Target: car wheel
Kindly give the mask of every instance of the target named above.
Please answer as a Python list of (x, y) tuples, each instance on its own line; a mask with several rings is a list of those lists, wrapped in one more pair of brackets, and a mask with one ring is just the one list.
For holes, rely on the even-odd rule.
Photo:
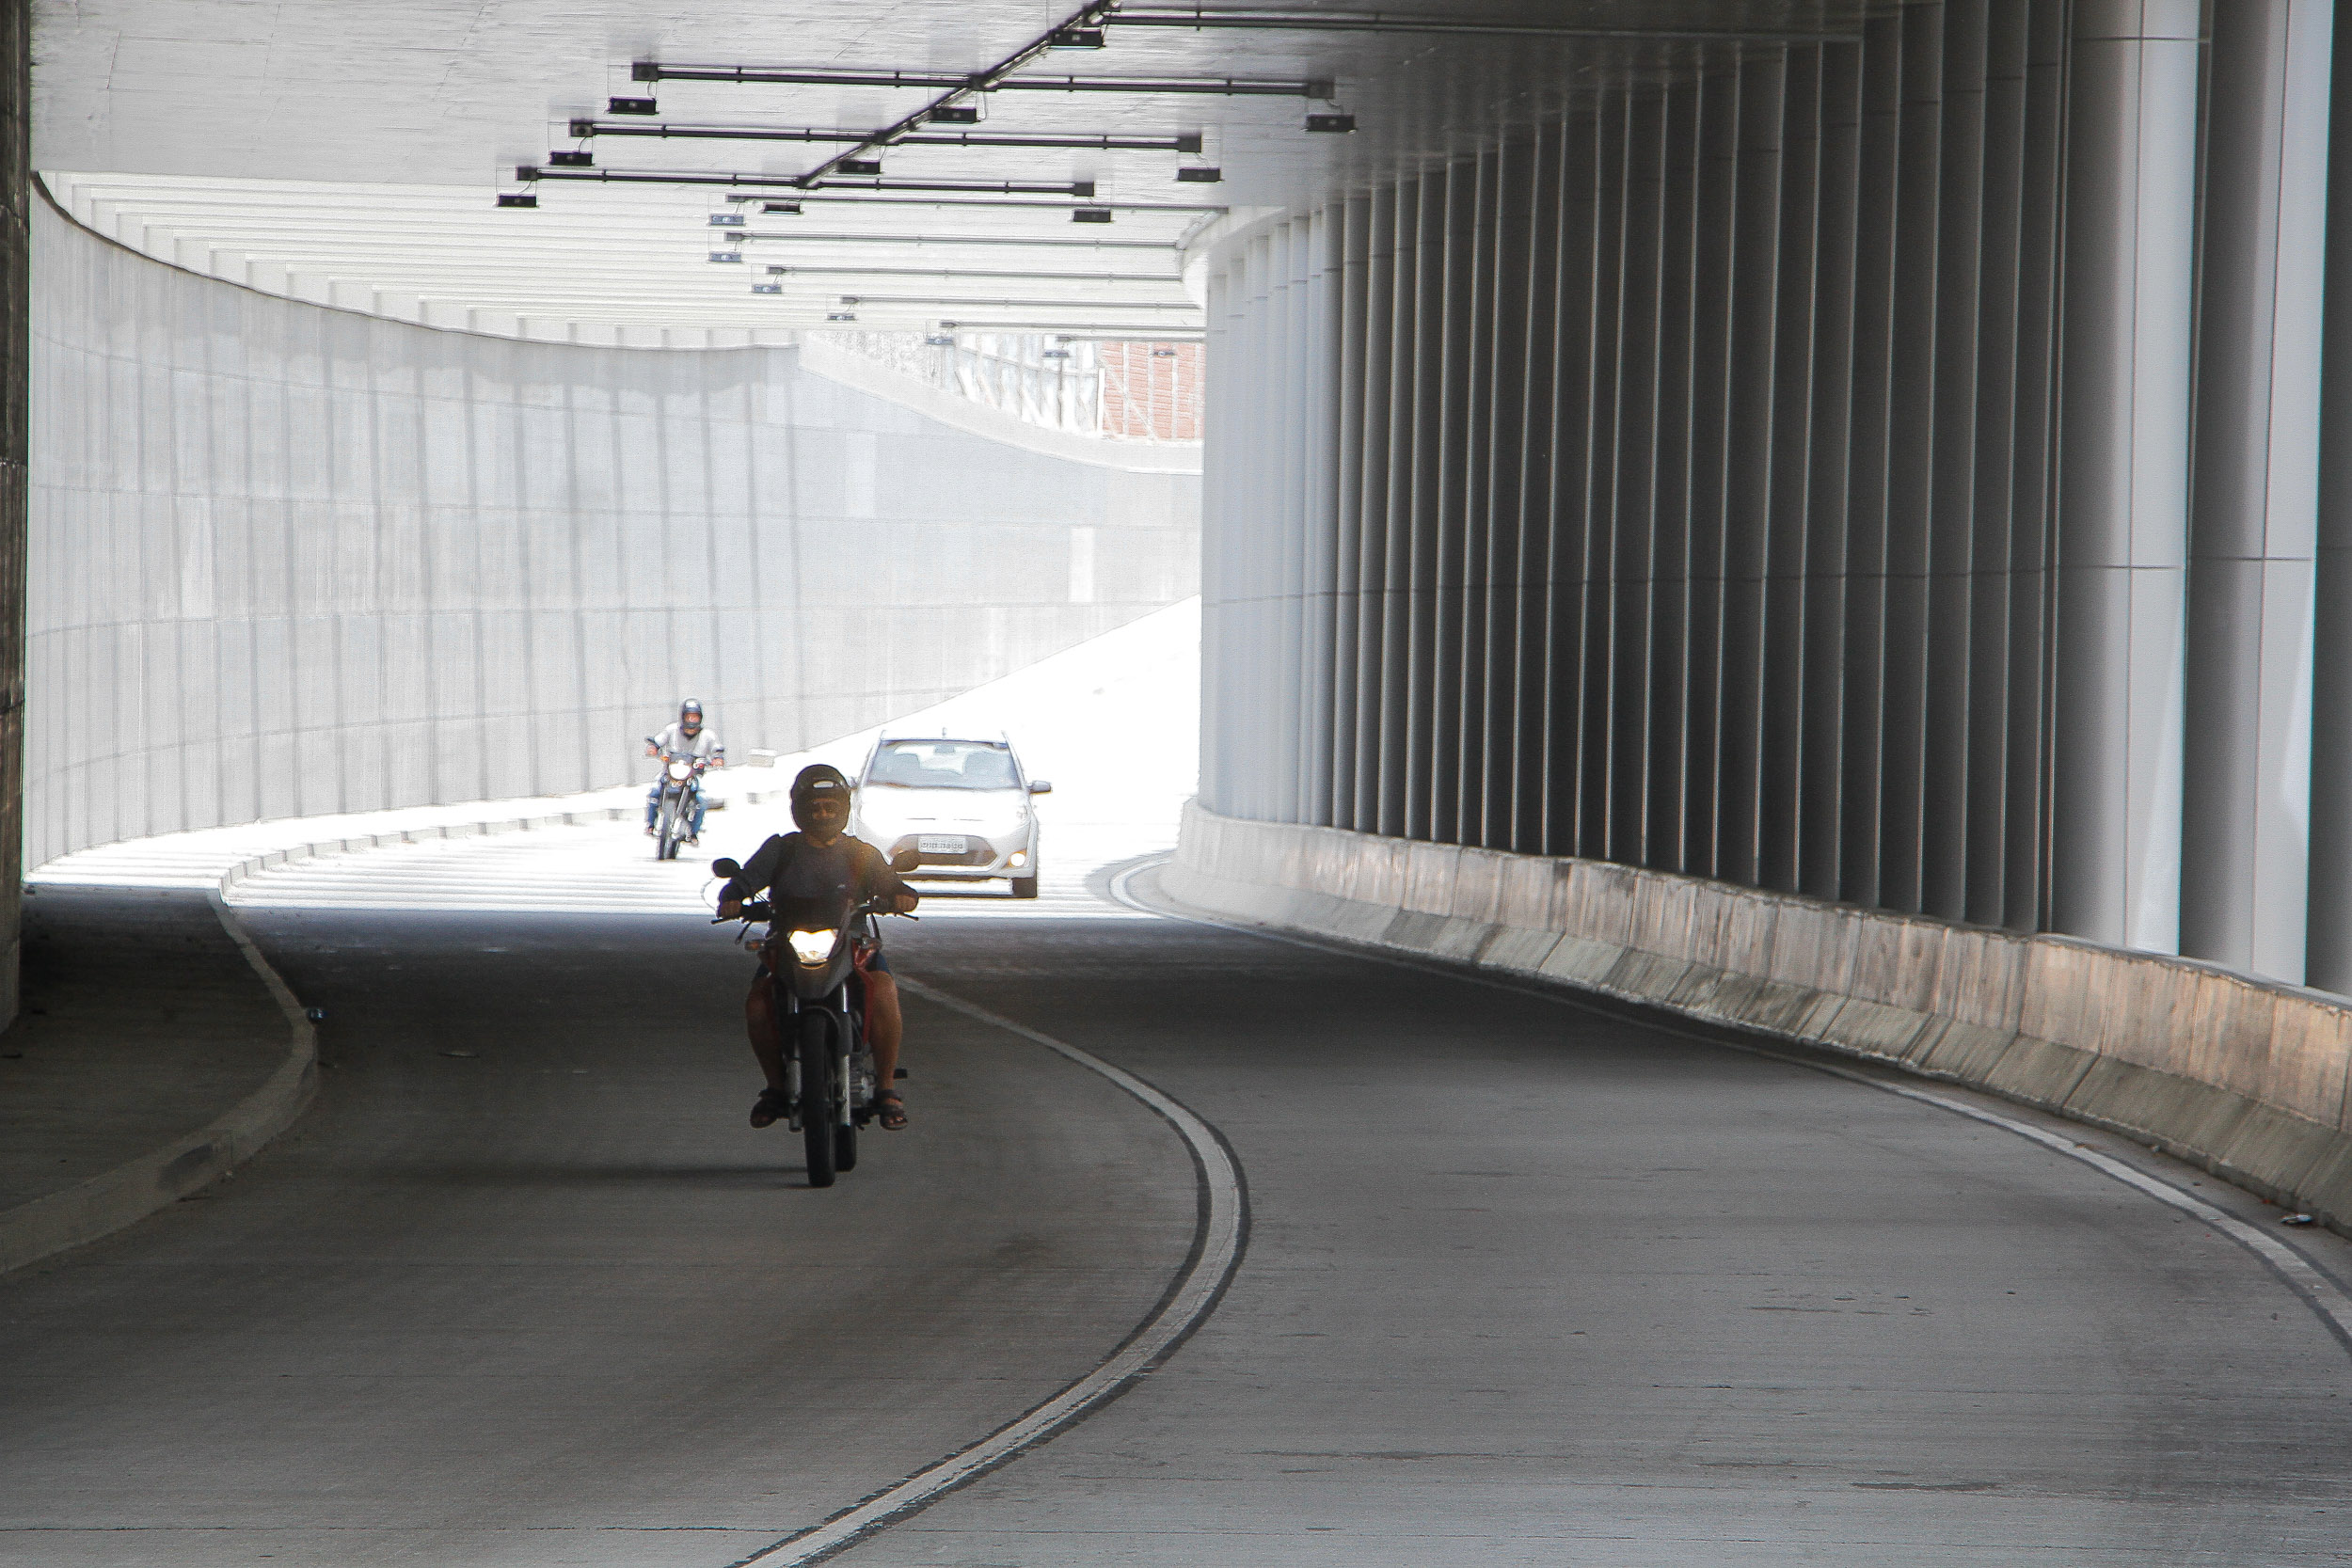
[(1026, 877), (1015, 877), (1010, 879), (1012, 896), (1017, 899), (1035, 899), (1038, 895), (1038, 878), (1033, 875)]

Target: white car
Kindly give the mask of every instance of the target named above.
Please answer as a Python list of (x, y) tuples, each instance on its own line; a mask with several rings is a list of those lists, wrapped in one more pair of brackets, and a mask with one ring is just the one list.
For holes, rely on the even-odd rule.
[(919, 863), (912, 877), (961, 880), (1009, 879), (1014, 898), (1037, 897), (1041, 832), (1031, 798), (1051, 792), (1049, 782), (1026, 778), (1008, 737), (885, 736), (877, 741), (857, 779), (850, 832), (881, 849), (887, 859), (911, 851)]

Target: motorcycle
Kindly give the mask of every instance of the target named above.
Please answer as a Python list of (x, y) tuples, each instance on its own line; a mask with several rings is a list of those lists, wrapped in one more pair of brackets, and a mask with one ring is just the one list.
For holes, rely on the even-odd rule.
[[(700, 793), (700, 777), (708, 765), (707, 758), (665, 757), (660, 784), (660, 794), (657, 809), (657, 860), (675, 860), (678, 848), (691, 833)], [(657, 744), (652, 737), (647, 737), (648, 747)]]
[[(787, 1086), (787, 1126), (803, 1133), (810, 1186), (828, 1187), (857, 1163), (858, 1132), (873, 1118), (878, 1089), (875, 1062), (866, 1041), (863, 984), (853, 986), (855, 945), (863, 927), (882, 910), (878, 899), (849, 903), (827, 898), (773, 898), (742, 902), (739, 916), (745, 927), (764, 921), (770, 927), (764, 948)], [(714, 860), (710, 872), (723, 880), (733, 879), (742, 869), (732, 858)], [(903, 854), (893, 866), (901, 872), (914, 868), (915, 857)]]

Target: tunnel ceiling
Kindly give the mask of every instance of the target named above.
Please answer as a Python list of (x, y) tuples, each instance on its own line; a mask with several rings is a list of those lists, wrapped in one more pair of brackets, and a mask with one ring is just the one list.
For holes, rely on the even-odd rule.
[[(1312, 3), (1100, 8), (1089, 18), (1071, 0), (833, 0), (651, 6), (617, 0), (385, 0), (226, 5), (216, 0), (42, 0), (37, 8), (35, 161), (61, 203), (96, 230), (162, 259), (269, 290), (437, 325), (530, 322), (532, 330), (666, 328), (696, 336), (835, 325), (877, 330), (1008, 329), (1184, 336), (1201, 325), (1181, 277), (1184, 249), (1231, 214), (1291, 207), (1463, 150), (1605, 88), (1726, 66), (1741, 53), (1858, 26), (1859, 0), (1785, 3), (1493, 0), (1378, 11)], [(1102, 46), (1043, 49), (947, 106), (978, 109), (977, 121), (918, 123), (893, 145), (745, 137), (745, 133), (860, 134), (900, 125), (947, 95), (951, 80), (1006, 65), (1072, 19), (1102, 22)], [(835, 79), (793, 82), (679, 79), (669, 71), (739, 67)], [(879, 178), (835, 170), (812, 188), (795, 183), (852, 152), (880, 161)], [(1310, 132), (1308, 116), (1351, 116), (1352, 132)], [(922, 86), (837, 79), (918, 72)], [(1080, 79), (1083, 89), (1023, 87), (1042, 78)]]

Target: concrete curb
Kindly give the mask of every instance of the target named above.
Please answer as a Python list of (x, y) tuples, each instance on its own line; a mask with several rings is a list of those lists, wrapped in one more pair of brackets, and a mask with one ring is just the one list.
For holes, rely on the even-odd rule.
[[(252, 942), (224, 895), (257, 872), (289, 863), (401, 844), (524, 831), (626, 818), (640, 807), (616, 806), (517, 816), (500, 816), (281, 847), (240, 861), (224, 871), (208, 897), (225, 930), (276, 1001), (290, 1028), (287, 1056), (262, 1085), (205, 1127), (74, 1185), (0, 1212), (0, 1274), (11, 1271), (120, 1230), (230, 1173), (296, 1120), (317, 1091), (316, 1033), (302, 1004)], [(758, 804), (784, 790), (768, 790), (734, 797), (746, 804)]]
[(2185, 959), (2108, 949), (2067, 938), (1983, 929), (1610, 863), (1403, 841), (1337, 830), (1223, 818), (1188, 804), (1177, 854), (1159, 876), (1168, 896), (1215, 914), (1560, 985), (1703, 1021), (1899, 1067), (2130, 1135), (2352, 1235), (2352, 1002)]
[(263, 1084), (206, 1126), (69, 1188), (0, 1212), (0, 1274), (110, 1235), (222, 1178), (291, 1125), (308, 1106), (317, 1088), (316, 1034), (302, 1006), (257, 947), (216, 891), (207, 895), (221, 925), (277, 1003), (288, 1024), (287, 1054)]

